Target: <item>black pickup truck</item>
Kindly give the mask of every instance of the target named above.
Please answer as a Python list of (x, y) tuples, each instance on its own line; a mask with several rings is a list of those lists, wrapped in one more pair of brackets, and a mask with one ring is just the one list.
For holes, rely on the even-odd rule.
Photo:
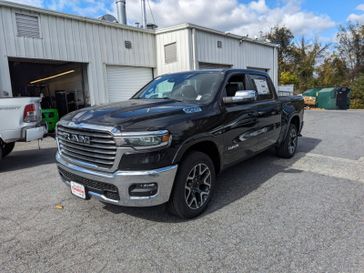
[(265, 73), (252, 70), (226, 69), (223, 70), (204, 70), (169, 74), (157, 77), (127, 101), (93, 107), (74, 112), (64, 117), (57, 125), (57, 136), (58, 152), (56, 156), (59, 172), (62, 179), (71, 189), (73, 194), (84, 199), (95, 197), (104, 202), (124, 206), (151, 206), (167, 203), (171, 212), (183, 218), (192, 218), (202, 213), (206, 208), (212, 196), (216, 182), (216, 176), (228, 167), (274, 146), (279, 157), (291, 158), (296, 152), (298, 137), (303, 125), (303, 112), (304, 105), (302, 97), (278, 97), (270, 77)]

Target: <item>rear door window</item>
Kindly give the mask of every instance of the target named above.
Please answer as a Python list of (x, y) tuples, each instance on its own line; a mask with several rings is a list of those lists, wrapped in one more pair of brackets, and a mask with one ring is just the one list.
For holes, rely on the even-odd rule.
[(251, 87), (252, 88), (257, 91), (259, 101), (264, 100), (269, 100), (273, 99), (273, 93), (272, 88), (268, 80), (265, 76), (259, 75), (249, 75), (249, 83)]

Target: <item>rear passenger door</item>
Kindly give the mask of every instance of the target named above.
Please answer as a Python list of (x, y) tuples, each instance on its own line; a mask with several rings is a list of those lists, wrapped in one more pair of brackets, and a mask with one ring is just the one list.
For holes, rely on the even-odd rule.
[(263, 150), (275, 144), (279, 137), (280, 132), (281, 120), (281, 104), (277, 96), (271, 79), (264, 74), (256, 73), (256, 74), (250, 72), (247, 76), (247, 89), (257, 90), (257, 100), (255, 105), (258, 122), (256, 128), (256, 132), (254, 132), (256, 140), (254, 148), (253, 147), (254, 152), (258, 152)]

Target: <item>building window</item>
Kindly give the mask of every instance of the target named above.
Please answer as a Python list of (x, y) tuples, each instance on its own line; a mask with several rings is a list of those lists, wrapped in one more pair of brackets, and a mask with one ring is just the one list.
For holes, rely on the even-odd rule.
[(222, 41), (217, 41), (217, 46), (218, 48), (222, 48)]
[(17, 13), (15, 15), (16, 19), (17, 35), (21, 37), (40, 38), (39, 18), (40, 17), (36, 16)]
[(132, 48), (132, 44), (131, 41), (125, 41), (125, 48), (127, 49), (131, 49)]
[(177, 51), (176, 42), (170, 44), (168, 44), (164, 46), (165, 59), (165, 63), (167, 64), (172, 63), (177, 61)]

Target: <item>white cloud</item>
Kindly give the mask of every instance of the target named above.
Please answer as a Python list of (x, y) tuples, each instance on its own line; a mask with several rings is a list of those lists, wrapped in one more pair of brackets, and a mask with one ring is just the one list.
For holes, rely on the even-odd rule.
[[(241, 35), (249, 34), (251, 37), (257, 35), (261, 32), (267, 32), (273, 27), (277, 25), (285, 26), (292, 30), (295, 35), (304, 35), (309, 38), (317, 36), (326, 30), (335, 26), (335, 24), (329, 16), (307, 11), (303, 11), (301, 7), (301, 0), (278, 0), (278, 6), (272, 7), (268, 6), (265, 0), (252, 0), (247, 3), (241, 3), (237, 0), (146, 0), (147, 4), (149, 1), (157, 26), (163, 27), (188, 22)], [(38, 6), (42, 6), (49, 9), (91, 17), (97, 17), (107, 13), (116, 14), (115, 9), (115, 0), (14, 0), (12, 1)], [(141, 22), (141, 13), (140, 0), (127, 0), (127, 17), (130, 24), (137, 22)], [(147, 6), (149, 22), (153, 22), (148, 4)], [(357, 7), (358, 10), (364, 9), (364, 4)], [(355, 14), (351, 17), (361, 16)]]
[(357, 10), (364, 11), (364, 3), (359, 5), (356, 7)]
[(42, 7), (43, 5), (43, 0), (11, 0), (11, 2), (15, 2), (21, 4), (33, 6), (38, 7)]
[(356, 22), (360, 24), (364, 24), (364, 3), (359, 5), (356, 8), (356, 10), (361, 11), (361, 14), (358, 14), (354, 13), (350, 14), (347, 19), (349, 21)]
[[(252, 1), (246, 4), (240, 3), (236, 0), (222, 0), (218, 1), (204, 0), (161, 0), (157, 1), (149, 1), (157, 24), (161, 27), (172, 25), (180, 23), (189, 22), (234, 33), (241, 35), (249, 34), (251, 36), (258, 35), (260, 31), (266, 32), (276, 25), (283, 25), (291, 29), (297, 35), (314, 36), (325, 30), (335, 26), (335, 22), (333, 22), (329, 16), (317, 14), (301, 10), (300, 1), (289, 0), (285, 0), (280, 6), (272, 8), (267, 5), (265, 0), (258, 0)], [(140, 0), (128, 0), (127, 7), (128, 19), (132, 22), (141, 21)], [(149, 21), (151, 21), (151, 17), (149, 13)]]

